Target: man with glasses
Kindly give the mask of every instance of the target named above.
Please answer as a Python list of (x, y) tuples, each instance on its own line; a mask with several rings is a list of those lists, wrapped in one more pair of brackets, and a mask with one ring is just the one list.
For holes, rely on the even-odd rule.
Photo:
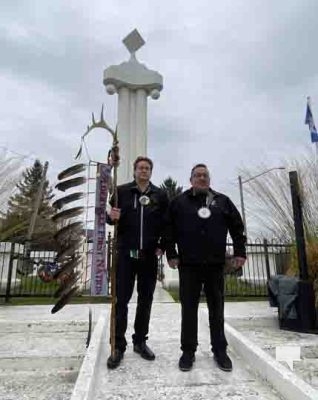
[(164, 191), (154, 185), (150, 182), (153, 166), (152, 160), (146, 157), (138, 157), (134, 163), (134, 181), (118, 187), (118, 208), (112, 208), (106, 222), (112, 224), (118, 220), (118, 238), (117, 242), (118, 259), (116, 275), (116, 292), (117, 296), (116, 311), (115, 357), (110, 356), (107, 361), (107, 367), (113, 369), (119, 366), (127, 346), (125, 335), (127, 327), (128, 304), (132, 296), (136, 277), (137, 279), (137, 306), (134, 325), (133, 344), (134, 351), (147, 360), (155, 360), (155, 355), (146, 344), (152, 303), (157, 277), (158, 257), (163, 254), (160, 241), (168, 205), (168, 198)]
[[(219, 368), (225, 371), (232, 371), (232, 363), (227, 353), (227, 343), (224, 332), (224, 270), (227, 236), (229, 231), (232, 238), (234, 251), (233, 265), (235, 269), (242, 268), (246, 258), (244, 227), (241, 217), (237, 209), (228, 197), (211, 189), (209, 172), (206, 164), (198, 164), (193, 167), (190, 178), (191, 188), (172, 200), (169, 209), (169, 224), (166, 234), (168, 263), (171, 268), (179, 268), (179, 290), (182, 314), (181, 329), (181, 345), (182, 355), (179, 361), (179, 368), (183, 371), (188, 371), (192, 368), (198, 343), (198, 308), (202, 286), (205, 292), (209, 314), (210, 338), (214, 358)], [(178, 253), (175, 246), (177, 245)]]

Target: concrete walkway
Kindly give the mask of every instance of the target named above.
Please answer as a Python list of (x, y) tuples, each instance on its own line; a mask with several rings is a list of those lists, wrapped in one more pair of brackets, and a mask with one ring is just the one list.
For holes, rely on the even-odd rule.
[[(180, 331), (180, 304), (154, 303), (153, 308), (149, 344), (157, 356), (155, 361), (151, 362), (144, 360), (138, 355), (132, 351), (132, 344), (128, 346), (123, 362), (118, 369), (110, 371), (106, 368), (106, 361), (109, 351), (106, 339), (101, 349), (101, 353), (96, 368), (96, 375), (94, 379), (94, 390), (88, 398), (96, 400), (142, 399), (197, 400), (212, 399), (251, 400), (275, 400), (281, 398), (271, 387), (263, 382), (259, 377), (255, 377), (240, 358), (235, 353), (230, 352), (234, 365), (234, 370), (230, 373), (223, 372), (216, 367), (210, 351), (209, 334), (207, 327), (207, 321), (200, 320), (200, 345), (196, 354), (196, 360), (193, 370), (189, 372), (182, 372), (178, 369)], [(131, 328), (133, 321), (135, 307), (130, 308), (130, 325), (127, 336), (128, 341), (132, 333)]]
[[(277, 311), (269, 307), (267, 302), (226, 303), (225, 308), (227, 337), (230, 344), (229, 351), (235, 369), (230, 373), (221, 372), (215, 365), (210, 350), (207, 313), (205, 304), (200, 305), (199, 316), (199, 346), (193, 370), (186, 373), (178, 370), (180, 330), (180, 306), (158, 285), (155, 293), (149, 337), (149, 344), (157, 356), (155, 361), (147, 362), (134, 353), (130, 343), (121, 366), (117, 370), (109, 371), (106, 367), (106, 360), (109, 354), (109, 305), (91, 305), (95, 329), (88, 352), (86, 346), (89, 305), (68, 305), (54, 316), (50, 314), (51, 306), (0, 306), (0, 400), (75, 400), (166, 399), (198, 399), (267, 400), (282, 399), (289, 400), (318, 399), (314, 377), (317, 358), (317, 337), (278, 330)], [(273, 357), (275, 345), (297, 343), (297, 339), (302, 346), (303, 370), (309, 365), (311, 380), (300, 374), (296, 365), (295, 371), (299, 378), (285, 368), (284, 362), (278, 364)], [(130, 342), (136, 303), (135, 294), (129, 309), (129, 325), (126, 339)], [(274, 386), (287, 388), (284, 395), (273, 389), (269, 372), (274, 376)], [(306, 380), (311, 386), (305, 384), (300, 378)], [(298, 388), (304, 391), (299, 394)]]

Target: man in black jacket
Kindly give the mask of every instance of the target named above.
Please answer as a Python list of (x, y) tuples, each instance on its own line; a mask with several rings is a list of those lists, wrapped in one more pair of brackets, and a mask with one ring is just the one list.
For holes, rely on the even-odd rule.
[(127, 327), (128, 305), (133, 292), (136, 276), (138, 297), (133, 336), (134, 351), (147, 360), (155, 360), (155, 355), (146, 344), (153, 296), (155, 288), (157, 275), (158, 256), (162, 255), (160, 240), (168, 205), (168, 198), (164, 191), (150, 183), (153, 166), (152, 161), (146, 157), (138, 157), (134, 163), (134, 181), (118, 187), (118, 208), (112, 208), (106, 222), (112, 224), (118, 220), (118, 241), (117, 246), (118, 258), (116, 278), (116, 291), (117, 295), (116, 312), (115, 357), (109, 357), (107, 361), (108, 368), (117, 368), (122, 359), (127, 345), (125, 334)]
[[(223, 370), (232, 371), (232, 363), (226, 352), (227, 343), (224, 332), (224, 270), (227, 234), (230, 233), (233, 241), (234, 251), (233, 266), (237, 269), (242, 267), (246, 258), (244, 227), (240, 214), (234, 205), (228, 197), (211, 189), (209, 172), (205, 164), (198, 164), (192, 169), (190, 180), (192, 187), (174, 199), (171, 203), (169, 209), (169, 225), (166, 236), (167, 244), (167, 257), (170, 268), (179, 268), (179, 289), (182, 312), (181, 331), (181, 349), (183, 353), (179, 361), (179, 368), (184, 371), (190, 370), (195, 360), (195, 354), (198, 342), (197, 334), (198, 326), (198, 307), (202, 285), (206, 296), (209, 314), (210, 335), (212, 350), (218, 366)], [(176, 251), (175, 245), (177, 245), (178, 253)]]

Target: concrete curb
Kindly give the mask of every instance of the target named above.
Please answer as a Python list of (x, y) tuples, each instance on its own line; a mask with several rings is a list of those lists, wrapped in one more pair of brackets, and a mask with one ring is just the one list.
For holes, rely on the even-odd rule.
[(260, 376), (271, 384), (277, 391), (280, 395), (289, 400), (318, 400), (318, 392), (303, 380), (294, 374), (293, 372), (277, 361), (259, 347), (246, 338), (239, 332), (229, 324), (225, 322), (225, 331), (228, 343), (233, 348), (236, 353), (242, 357), (253, 369), (257, 371)]
[(101, 346), (105, 343), (109, 325), (109, 317), (106, 321), (106, 314), (103, 313), (99, 318), (92, 335), (90, 343), (85, 356), (74, 388), (72, 393), (71, 400), (89, 400), (92, 398), (97, 371), (97, 366), (101, 353)]

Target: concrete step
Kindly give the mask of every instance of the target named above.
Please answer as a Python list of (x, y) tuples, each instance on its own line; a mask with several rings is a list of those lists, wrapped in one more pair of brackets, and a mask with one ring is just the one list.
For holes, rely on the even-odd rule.
[(10, 334), (10, 338), (3, 336), (0, 338), (1, 342), (0, 351), (0, 358), (10, 357), (14, 357), (18, 358), (23, 357), (53, 357), (61, 355), (72, 357), (85, 352), (85, 346), (88, 328), (85, 329), (87, 330), (71, 332), (53, 333), (49, 331), (45, 332), (37, 336), (28, 335), (21, 333), (14, 333)]
[[(277, 316), (269, 318), (260, 318), (255, 321), (243, 319), (231, 319), (231, 325), (256, 345), (274, 358), (276, 358), (276, 348), (283, 346), (293, 346), (300, 347), (300, 360), (294, 361), (294, 373), (314, 388), (318, 390), (318, 336), (314, 334), (310, 334), (281, 330), (279, 329)], [(282, 365), (287, 366), (287, 362), (281, 361)], [(317, 393), (318, 400), (318, 392)]]
[(2, 376), (7, 375), (13, 373), (17, 374), (20, 373), (25, 373), (29, 372), (41, 374), (45, 371), (47, 373), (53, 373), (61, 371), (78, 371), (81, 366), (84, 356), (83, 352), (73, 356), (51, 356), (49, 357), (45, 356), (41, 357), (39, 356), (35, 357), (29, 356), (21, 357), (2, 357), (0, 360), (0, 375)]
[[(50, 314), (45, 312), (42, 306), (40, 313), (35, 313), (40, 309), (28, 307), (8, 307), (1, 309), (2, 313), (8, 312), (10, 319), (4, 318), (0, 321), (0, 400), (66, 400), (70, 398), (75, 383), (86, 351), (86, 342), (88, 327), (88, 313), (85, 319), (77, 321), (73, 319), (70, 310), (66, 310), (63, 316), (50, 318)], [(65, 315), (69, 316), (69, 320), (65, 320)], [(79, 308), (74, 314), (79, 314)]]
[[(102, 334), (103, 339), (99, 351), (99, 355), (94, 369), (92, 378), (94, 382), (92, 390), (87, 399), (101, 400), (137, 399), (181, 399), (189, 400), (198, 399), (202, 400), (211, 398), (241, 400), (277, 400), (282, 398), (270, 386), (265, 384), (259, 377), (253, 375), (243, 360), (232, 351), (230, 351), (234, 366), (233, 372), (227, 373), (218, 369), (212, 357), (210, 349), (208, 325), (204, 313), (200, 313), (199, 341), (200, 345), (196, 354), (196, 361), (193, 368), (190, 372), (181, 372), (178, 368), (178, 360), (181, 354), (179, 342), (180, 328), (180, 304), (153, 304), (152, 317), (149, 338), (149, 345), (157, 355), (156, 360), (152, 362), (144, 360), (137, 354), (132, 351), (132, 345), (129, 345), (122, 363), (118, 369), (109, 372), (106, 366), (106, 360), (109, 354), (108, 340)], [(128, 341), (131, 336), (134, 316), (135, 306), (131, 305), (129, 311), (129, 327), (127, 335)], [(76, 399), (73, 392), (72, 400)]]
[(22, 333), (26, 336), (30, 335), (35, 336), (41, 336), (41, 334), (46, 332), (59, 333), (63, 333), (71, 331), (74, 332), (79, 332), (87, 330), (88, 322), (88, 318), (84, 321), (44, 321), (31, 321), (27, 322), (23, 321), (0, 321), (0, 337), (5, 336), (8, 334), (17, 334)]
[(41, 374), (30, 371), (11, 374), (0, 374), (0, 400), (69, 400), (71, 396), (78, 374), (78, 370), (62, 370), (47, 373), (43, 372)]

